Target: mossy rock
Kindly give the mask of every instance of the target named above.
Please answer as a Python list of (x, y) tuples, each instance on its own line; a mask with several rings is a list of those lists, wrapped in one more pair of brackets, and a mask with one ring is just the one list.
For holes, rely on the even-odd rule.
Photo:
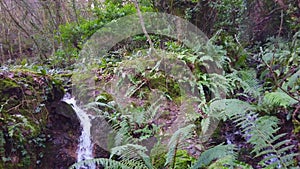
[(180, 87), (178, 83), (172, 79), (164, 76), (165, 75), (161, 75), (161, 76), (154, 78), (152, 78), (149, 80), (150, 88), (154, 88), (158, 89), (163, 92), (167, 94), (173, 99), (180, 96)]
[(3, 159), (0, 159), (0, 168), (36, 168), (36, 164), (38, 160), (38, 156), (39, 152), (43, 147), (41, 135), (46, 124), (49, 112), (47, 108), (51, 102), (62, 99), (64, 93), (63, 88), (55, 82), (55, 79), (50, 76), (40, 74), (26, 70), (14, 70), (12, 71), (6, 71), (0, 72), (0, 134), (0, 155)]

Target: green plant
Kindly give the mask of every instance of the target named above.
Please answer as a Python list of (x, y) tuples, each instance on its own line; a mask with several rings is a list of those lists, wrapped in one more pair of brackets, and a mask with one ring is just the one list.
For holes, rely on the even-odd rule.
[[(255, 114), (256, 109), (255, 107), (246, 102), (234, 99), (227, 99), (225, 100), (218, 100), (211, 103), (210, 107), (211, 113), (215, 114), (215, 113), (219, 112), (218, 116), (224, 120), (229, 119), (234, 120), (235, 124), (242, 129), (244, 138), (251, 144), (253, 145), (252, 153), (255, 153), (255, 157), (263, 156), (262, 160), (260, 161), (260, 165), (267, 167), (274, 167), (289, 168), (290, 166), (294, 166), (294, 162), (293, 158), (299, 154), (291, 152), (291, 149), (294, 145), (285, 146), (290, 141), (285, 139), (284, 138), (285, 134), (275, 134), (279, 130), (278, 123), (278, 119), (273, 116), (264, 116), (260, 117), (256, 112)], [(275, 160), (270, 163), (266, 162), (271, 159)]]
[(52, 101), (60, 99), (62, 97), (63, 93), (58, 84), (52, 80), (53, 78), (46, 74), (46, 69), (38, 69), (34, 72), (28, 69), (16, 69), (14, 70), (0, 72), (2, 77), (0, 81), (0, 95), (2, 96), (0, 99), (0, 153), (3, 157), (0, 161), (0, 166), (5, 168), (28, 167), (35, 166), (38, 159), (37, 152), (45, 148), (45, 139), (42, 134), (46, 124), (49, 112), (46, 106)]
[[(79, 18), (79, 22), (71, 22), (64, 25), (60, 25), (58, 30), (59, 36), (56, 37), (58, 41), (62, 44), (53, 57), (52, 61), (56, 65), (65, 64), (62, 62), (67, 61), (71, 64), (73, 59), (77, 57), (79, 52), (82, 48), (85, 42), (98, 30), (106, 24), (112, 21), (130, 14), (135, 14), (136, 10), (133, 4), (129, 3), (107, 1), (100, 6), (96, 6), (89, 10), (93, 13), (92, 19)], [(143, 6), (140, 10), (144, 12), (148, 11), (148, 12), (153, 10), (151, 6)]]
[(226, 158), (227, 160), (226, 162), (222, 162), (222, 165), (226, 164), (230, 166), (233, 166), (234, 164), (234, 160), (235, 160), (237, 155), (234, 149), (234, 146), (232, 145), (218, 145), (216, 146), (211, 148), (203, 152), (201, 155), (193, 165), (191, 168), (194, 169), (203, 168), (209, 166), (213, 161), (218, 159), (222, 159)]
[(244, 1), (242, 0), (219, 0), (217, 1), (211, 1), (209, 4), (212, 9), (216, 10), (217, 14), (215, 23), (214, 27), (216, 30), (221, 29), (223, 29), (232, 34), (233, 34), (239, 31), (240, 25), (242, 25), (242, 22), (244, 18), (244, 13), (246, 10), (246, 6)]
[(179, 158), (175, 158), (179, 156), (177, 156), (178, 150), (182, 148), (181, 146), (187, 138), (191, 138), (195, 127), (196, 126), (192, 124), (185, 127), (181, 128), (174, 133), (170, 140), (168, 145), (169, 149), (167, 154), (165, 155), (167, 156), (166, 159), (165, 166), (167, 166), (170, 168), (174, 169), (176, 165), (176, 160)]

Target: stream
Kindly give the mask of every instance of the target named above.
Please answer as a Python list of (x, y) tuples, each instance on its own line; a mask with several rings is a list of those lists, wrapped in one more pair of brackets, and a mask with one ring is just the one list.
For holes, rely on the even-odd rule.
[[(72, 107), (76, 113), (77, 116), (80, 121), (80, 124), (82, 128), (81, 134), (79, 139), (79, 143), (77, 151), (77, 162), (79, 162), (90, 159), (93, 159), (93, 145), (91, 139), (91, 131), (90, 133), (91, 125), (91, 119), (90, 115), (79, 107), (76, 103), (76, 101), (71, 95), (67, 93), (62, 100), (63, 101), (72, 106)], [(82, 169), (96, 169), (96, 168), (95, 164), (88, 164), (90, 165), (85, 165), (79, 168)]]

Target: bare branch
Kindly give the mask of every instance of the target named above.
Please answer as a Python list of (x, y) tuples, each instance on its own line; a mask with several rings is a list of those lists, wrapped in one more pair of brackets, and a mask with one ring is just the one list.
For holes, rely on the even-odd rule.
[(150, 46), (150, 48), (154, 49), (154, 46), (150, 37), (145, 27), (145, 24), (143, 19), (142, 14), (139, 7), (137, 0), (132, 0), (137, 10), (137, 13), (139, 17), (141, 26), (144, 34), (145, 34), (145, 35)]

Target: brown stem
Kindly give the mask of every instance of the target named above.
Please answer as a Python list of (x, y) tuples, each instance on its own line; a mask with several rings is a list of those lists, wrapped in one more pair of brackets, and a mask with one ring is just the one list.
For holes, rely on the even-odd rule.
[(145, 27), (145, 24), (143, 19), (142, 14), (139, 7), (137, 0), (132, 0), (132, 1), (134, 4), (137, 10), (137, 13), (139, 17), (140, 22), (143, 32), (145, 35), (150, 46), (150, 48), (154, 49), (154, 47), (151, 39)]
[(269, 65), (264, 61), (263, 61), (266, 65), (270, 71), (271, 75), (272, 74), (274, 81), (275, 84), (277, 88), (281, 89), (281, 90), (295, 100), (299, 102), (300, 102), (300, 99), (297, 98), (290, 93), (284, 89), (283, 89), (281, 85), (280, 84), (282, 83), (278, 83), (278, 81), (276, 75), (277, 74), (273, 71), (272, 64), (273, 66), (275, 51), (277, 50), (274, 50), (271, 62), (271, 65)]
[(300, 120), (298, 116), (296, 116), (298, 112), (300, 109), (300, 104), (298, 104), (298, 105), (293, 113), (293, 118), (299, 121), (300, 123)]
[(276, 36), (280, 37), (281, 31), (282, 33), (283, 21), (283, 10), (281, 10), (281, 18), (280, 25), (278, 33), (278, 35)]

